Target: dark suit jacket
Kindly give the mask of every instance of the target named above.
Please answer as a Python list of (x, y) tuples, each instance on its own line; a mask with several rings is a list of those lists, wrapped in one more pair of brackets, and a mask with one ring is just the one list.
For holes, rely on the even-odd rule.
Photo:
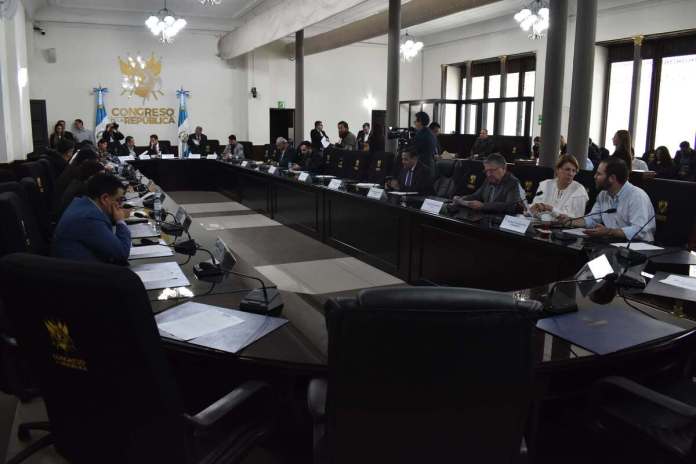
[(508, 172), (498, 185), (495, 188), (495, 194), (493, 198), (489, 200), (489, 196), (490, 192), (494, 187), (486, 180), (481, 187), (472, 194), (463, 197), (462, 199), (468, 201), (476, 200), (481, 202), (485, 205), (480, 211), (486, 213), (509, 214), (515, 214), (517, 210), (518, 200), (523, 201), (520, 190), (521, 189), (519, 181), (514, 175)]
[(424, 127), (417, 131), (415, 137), (415, 148), (419, 158), (419, 162), (426, 166), (433, 172), (434, 170), (434, 154), (436, 150), (437, 142), (433, 133), (428, 127)]
[(493, 140), (489, 137), (485, 139), (477, 138), (472, 146), (471, 155), (488, 155), (497, 152), (497, 148)]
[(323, 148), (321, 142), (322, 138), (326, 136), (326, 135), (325, 131), (321, 131), (321, 132), (315, 129), (312, 129), (310, 133), (310, 137), (312, 146), (315, 150), (320, 150)]
[[(130, 152), (126, 144), (122, 144), (124, 145), (121, 145), (119, 151), (118, 156), (129, 156)], [(140, 153), (139, 154), (134, 146), (134, 155), (132, 156), (138, 156)]]
[(297, 164), (300, 164), (302, 170), (307, 171), (313, 173), (320, 173), (324, 163), (324, 159), (320, 152), (313, 150), (309, 155), (305, 156), (300, 159), (298, 154)]
[(194, 141), (196, 136), (192, 133), (188, 138), (187, 144), (189, 149), (189, 153), (198, 154), (206, 154), (206, 147), (208, 139), (205, 134), (201, 134), (200, 139), (200, 144), (196, 145)]
[(279, 167), (283, 168), (287, 168), (291, 163), (296, 163), (297, 156), (295, 150), (292, 148), (288, 147), (284, 153), (277, 151), (274, 153), (273, 160), (278, 163)]
[(373, 133), (371, 132), (367, 134), (366, 134), (364, 130), (360, 130), (357, 135), (357, 149), (361, 151), (363, 150), (363, 146), (366, 141), (367, 143), (369, 136)]
[(41, 156), (49, 161), (55, 174), (56, 178), (60, 176), (64, 170), (68, 166), (68, 162), (63, 158), (61, 154), (56, 151), (51, 149), (45, 151), (45, 154)]
[(126, 137), (120, 132), (113, 132), (112, 130), (111, 134), (104, 133), (103, 137), (107, 139), (108, 143), (107, 150), (111, 153), (118, 153), (120, 149), (121, 141)]
[(433, 180), (432, 171), (426, 166), (419, 162), (415, 165), (410, 187), (406, 185), (406, 182), (409, 169), (402, 167), (398, 176), (399, 190), (406, 192), (417, 192), (421, 195), (430, 195), (433, 191)]
[(110, 218), (90, 200), (87, 196), (73, 200), (63, 214), (56, 228), (52, 246), (52, 255), (61, 258), (85, 261), (99, 261), (109, 263), (122, 263), (127, 261), (131, 246), (131, 234), (125, 223), (121, 222), (115, 225), (115, 230)]
[[(57, 148), (57, 145), (60, 139), (55, 133), (52, 133), (49, 138), (49, 144), (50, 148)], [(63, 132), (63, 138), (70, 141), (74, 142), (74, 137), (72, 133), (68, 131)]]

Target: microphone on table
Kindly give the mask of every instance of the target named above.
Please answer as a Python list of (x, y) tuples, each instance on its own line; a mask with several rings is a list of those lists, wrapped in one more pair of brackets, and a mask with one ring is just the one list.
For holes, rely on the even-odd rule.
[(555, 315), (576, 311), (578, 308), (575, 300), (563, 302), (562, 304), (554, 304), (553, 299), (554, 295), (559, 284), (574, 283), (597, 282), (603, 280), (613, 289), (613, 284), (618, 280), (619, 276), (615, 271), (599, 278), (566, 280), (554, 282), (551, 286), (545, 298), (544, 310)]
[(645, 224), (642, 225), (638, 230), (628, 241), (625, 247), (621, 247), (618, 252), (618, 256), (628, 261), (628, 267), (640, 264), (646, 261), (647, 257), (639, 253), (630, 250), (630, 246), (643, 229), (649, 225), (656, 217), (656, 213), (654, 213)]
[(574, 218), (570, 218), (565, 221), (564, 220), (564, 224), (580, 219), (582, 219), (593, 216), (604, 214), (612, 214), (617, 212), (617, 208), (610, 208), (603, 211), (601, 211), (593, 213), (586, 214), (586, 215)]

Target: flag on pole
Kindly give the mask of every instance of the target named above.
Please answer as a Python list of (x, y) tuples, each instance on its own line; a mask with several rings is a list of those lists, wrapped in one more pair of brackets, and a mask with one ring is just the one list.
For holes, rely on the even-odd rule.
[(109, 122), (107, 114), (104, 103), (104, 94), (108, 93), (108, 89), (100, 86), (95, 88), (94, 87), (93, 92), (96, 96), (97, 102), (96, 116), (95, 129), (95, 138), (98, 142), (106, 128), (107, 123)]
[(184, 90), (182, 85), (181, 89), (177, 90), (176, 94), (179, 99), (178, 137), (180, 142), (180, 152), (182, 157), (184, 158), (188, 157), (188, 147), (187, 143), (190, 129), (189, 126), (189, 119), (186, 104), (187, 99), (190, 95), (189, 91)]

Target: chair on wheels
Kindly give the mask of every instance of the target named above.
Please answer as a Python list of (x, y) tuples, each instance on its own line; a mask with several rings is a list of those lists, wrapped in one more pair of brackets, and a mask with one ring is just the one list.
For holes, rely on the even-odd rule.
[(468, 462), (509, 463), (518, 460), (533, 389), (532, 337), (542, 304), (531, 301), (515, 301), (510, 294), (461, 288), (420, 288), (363, 289), (356, 297), (331, 299), (326, 303), (328, 335), (328, 379), (315, 379), (310, 384), (308, 394), (309, 409), (314, 419), (315, 463), (383, 463)]
[(695, 365), (696, 357), (692, 357), (681, 374), (675, 378), (660, 382), (651, 389), (625, 377), (608, 377), (600, 380), (592, 387), (588, 416), (591, 427), (597, 432), (609, 436), (614, 446), (619, 439), (629, 444), (631, 448), (639, 447), (641, 454), (647, 458), (645, 462), (696, 462), (696, 384), (694, 380), (696, 373)]
[(51, 432), (57, 451), (73, 464), (169, 463), (198, 463), (239, 462), (250, 448), (269, 433), (269, 389), (266, 383), (247, 381), (197, 414), (187, 413), (164, 353), (147, 294), (139, 278), (130, 270), (116, 266), (69, 261), (26, 254), (14, 254), (0, 259), (0, 294), (21, 353), (36, 376), (47, 409)]
[(32, 211), (21, 197), (21, 188), (19, 183), (1, 183), (0, 188), (0, 256), (16, 252), (24, 252), (40, 254), (48, 254), (48, 246), (38, 229), (37, 223)]

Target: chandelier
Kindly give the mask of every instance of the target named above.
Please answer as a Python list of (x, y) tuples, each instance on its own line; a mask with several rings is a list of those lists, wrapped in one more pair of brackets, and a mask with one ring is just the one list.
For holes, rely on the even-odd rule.
[(217, 6), (221, 5), (222, 1), (223, 0), (200, 0), (200, 3), (204, 6)]
[(402, 37), (400, 48), (400, 54), (403, 60), (407, 62), (411, 61), (420, 51), (423, 47), (423, 42), (418, 41), (411, 36), (407, 33)]
[(547, 0), (535, 0), (522, 10), (515, 14), (514, 18), (525, 32), (529, 32), (528, 37), (533, 40), (542, 38), (549, 27), (549, 9)]
[(187, 23), (185, 19), (175, 17), (173, 12), (167, 9), (165, 0), (164, 4), (164, 8), (158, 11), (157, 15), (153, 15), (148, 18), (145, 23), (154, 36), (157, 36), (162, 43), (171, 43), (176, 35), (185, 27)]

